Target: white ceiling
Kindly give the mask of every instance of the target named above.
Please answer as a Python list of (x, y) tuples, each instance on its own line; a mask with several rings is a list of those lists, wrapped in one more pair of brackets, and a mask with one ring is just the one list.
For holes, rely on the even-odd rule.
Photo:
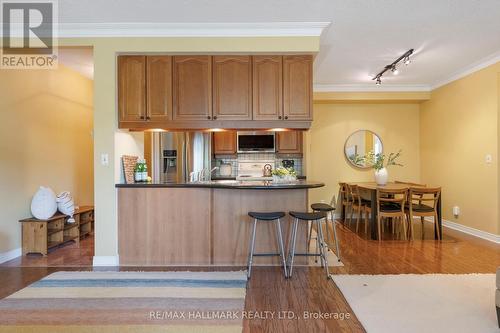
[(500, 0), (272, 0), (188, 0), (166, 1), (142, 0), (102, 0), (96, 1), (64, 0), (59, 2), (59, 23), (121, 23), (130, 22), (141, 23), (152, 22), (156, 23), (243, 22), (332, 22), (322, 35), (320, 52), (316, 58), (314, 68), (315, 86), (319, 89), (361, 89), (374, 86), (371, 77), (410, 48), (414, 48), (416, 52), (411, 65), (402, 69), (398, 76), (387, 75), (381, 88), (393, 87), (401, 89), (420, 89), (425, 90), (440, 84), (483, 61), (493, 62), (500, 60)]

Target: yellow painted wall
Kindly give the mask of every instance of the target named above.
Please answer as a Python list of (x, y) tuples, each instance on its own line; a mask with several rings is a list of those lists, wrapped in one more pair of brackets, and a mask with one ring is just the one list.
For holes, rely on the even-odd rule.
[[(443, 218), (470, 227), (492, 233), (500, 234), (498, 193), (499, 183), (498, 178), (499, 112), (500, 84), (499, 80), (500, 62), (432, 91), (430, 100), (421, 104), (420, 128), (422, 181), (426, 183), (439, 184), (443, 189)], [(452, 208), (455, 204), (461, 207), (461, 217), (455, 218), (452, 213)], [(488, 154), (493, 155), (493, 164), (487, 164), (484, 157)]]
[(384, 152), (395, 152), (402, 148), (403, 152), (400, 161), (405, 167), (389, 167), (389, 180), (404, 180), (416, 182), (420, 181), (419, 117), (419, 105), (411, 103), (405, 104), (372, 104), (356, 103), (322, 104), (314, 104), (314, 120), (311, 128), (306, 134), (306, 167), (308, 179), (326, 182), (325, 187), (309, 191), (310, 202), (317, 202), (321, 200), (329, 202), (333, 194), (337, 195), (339, 181), (374, 181), (373, 170), (362, 170), (352, 167), (346, 160), (344, 156), (344, 144), (349, 135), (359, 129), (368, 129), (378, 134), (382, 141)]
[(56, 193), (68, 189), (73, 195), (76, 203), (80, 205), (93, 204), (93, 141), (92, 137), (93, 87), (92, 81), (73, 71), (60, 65), (58, 70), (0, 70), (0, 173), (1, 177), (0, 194), (0, 253), (21, 247), (21, 227), (17, 220), (30, 216), (30, 205), (32, 196), (40, 185), (50, 186)]
[[(115, 181), (119, 178), (117, 164), (122, 153), (129, 153), (128, 147), (133, 151), (134, 146), (127, 143), (132, 138), (121, 135), (114, 135), (119, 132), (117, 128), (116, 77), (116, 55), (122, 53), (216, 53), (220, 52), (229, 53), (313, 53), (319, 51), (319, 37), (279, 37), (207, 38), (192, 37), (188, 38), (127, 38), (59, 39), (59, 46), (92, 46), (94, 50), (94, 159), (95, 209), (95, 256), (116, 256), (118, 252), (117, 240), (118, 234)], [(109, 154), (110, 160), (110, 166), (101, 166), (100, 161), (100, 156), (103, 152)]]

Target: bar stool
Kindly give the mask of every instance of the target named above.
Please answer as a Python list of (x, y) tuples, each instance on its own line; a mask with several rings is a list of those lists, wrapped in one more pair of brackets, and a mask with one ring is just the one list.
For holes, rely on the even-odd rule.
[[(288, 214), (294, 218), (294, 222), (292, 227), (291, 242), (291, 246), (288, 257), (289, 266), (288, 271), (288, 277), (292, 276), (294, 256), (311, 256), (320, 257), (322, 267), (324, 267), (328, 278), (330, 278), (327, 259), (324, 248), (325, 244), (324, 241), (323, 232), (321, 226), (321, 220), (326, 219), (326, 212), (315, 212), (311, 213), (307, 212), (296, 212), (292, 211)], [(295, 253), (297, 233), (298, 225), (299, 221), (308, 223), (310, 220), (312, 223), (316, 223), (317, 231), (317, 248), (319, 248), (319, 253)]]
[[(252, 236), (250, 246), (248, 261), (248, 273), (247, 275), (249, 279), (251, 275), (251, 270), (254, 256), (281, 256), (283, 264), (285, 279), (287, 276), (287, 270), (283, 243), (281, 227), (280, 219), (286, 215), (284, 212), (249, 212), (248, 215), (254, 219)], [(254, 253), (256, 232), (257, 221), (275, 221), (276, 225), (276, 232), (278, 241), (279, 249), (279, 253)]]
[[(315, 212), (324, 212), (326, 215), (325, 219), (326, 229), (327, 242), (330, 241), (330, 233), (328, 227), (328, 214), (330, 214), (330, 222), (331, 220), (334, 236), (334, 240), (336, 248), (336, 253), (339, 263), (340, 261), (340, 255), (339, 242), (337, 236), (336, 228), (335, 211), (336, 210), (335, 205), (335, 196), (334, 194), (330, 205), (325, 203), (315, 203), (311, 205), (311, 209)], [(309, 229), (308, 238), (308, 250), (310, 242), (312, 231), (312, 222)], [(329, 248), (328, 242), (326, 243), (328, 250)]]

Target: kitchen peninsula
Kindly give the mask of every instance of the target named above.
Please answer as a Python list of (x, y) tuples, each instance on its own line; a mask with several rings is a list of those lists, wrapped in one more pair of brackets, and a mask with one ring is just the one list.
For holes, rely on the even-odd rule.
[[(120, 265), (129, 265), (150, 266), (155, 265), (246, 266), (251, 228), (249, 211), (307, 211), (308, 190), (324, 186), (321, 182), (299, 181), (288, 184), (274, 184), (270, 182), (248, 181), (210, 181), (206, 182), (181, 183), (117, 184), (118, 196), (118, 233)], [(256, 240), (256, 252), (275, 252), (277, 242), (272, 224), (258, 226)], [(297, 252), (306, 252), (306, 224), (300, 224), (297, 241)], [(285, 217), (282, 225), (284, 238), (287, 246), (291, 218)], [(264, 257), (257, 259), (257, 264), (279, 264), (278, 257)], [(305, 263), (306, 259), (297, 257), (297, 264)]]

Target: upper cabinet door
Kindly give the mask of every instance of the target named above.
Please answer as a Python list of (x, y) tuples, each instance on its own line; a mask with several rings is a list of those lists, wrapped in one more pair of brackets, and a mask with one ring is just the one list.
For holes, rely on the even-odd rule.
[(213, 119), (222, 120), (252, 120), (252, 81), (251, 60), (251, 56), (213, 56)]
[(118, 97), (119, 119), (121, 121), (141, 121), (146, 119), (146, 63), (146, 56), (118, 56)]
[(253, 56), (253, 120), (279, 120), (283, 119), (282, 89), (283, 77), (282, 56)]
[(236, 154), (237, 150), (236, 143), (237, 139), (236, 138), (236, 131), (225, 131), (223, 132), (213, 132), (213, 154), (217, 155), (218, 154)]
[(154, 121), (167, 121), (172, 119), (172, 56), (147, 56), (147, 105), (147, 110), (146, 119)]
[(277, 132), (277, 153), (298, 154), (302, 154), (302, 146), (303, 136), (301, 131), (286, 131), (282, 132)]
[(211, 81), (211, 56), (173, 56), (173, 120), (203, 120), (212, 119), (212, 104), (211, 100), (212, 96)]
[(284, 118), (290, 120), (312, 120), (312, 55), (300, 55), (296, 56), (283, 56), (283, 78), (284, 86), (283, 90), (284, 98)]

